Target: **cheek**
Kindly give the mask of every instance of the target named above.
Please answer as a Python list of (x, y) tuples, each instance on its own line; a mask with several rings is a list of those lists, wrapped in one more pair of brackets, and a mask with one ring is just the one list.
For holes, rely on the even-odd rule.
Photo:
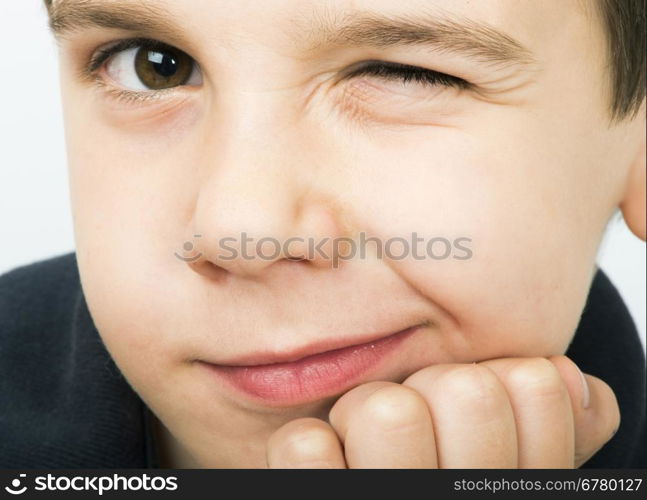
[[(390, 262), (393, 269), (429, 299), (442, 307), (455, 318), (458, 331), (445, 332), (450, 351), (465, 359), (480, 359), (513, 355), (551, 355), (564, 351), (576, 327), (587, 293), (604, 214), (600, 212), (593, 216), (581, 209), (589, 193), (577, 191), (577, 162), (583, 161), (575, 153), (537, 148), (525, 136), (506, 138), (464, 133), (458, 129), (427, 129), (417, 136), (405, 135), (400, 143), (379, 147), (373, 142), (360, 149), (364, 158), (355, 158), (356, 164), (366, 165), (348, 185), (362, 186), (362, 192), (352, 193), (363, 202), (356, 205), (359, 227), (385, 240), (397, 236), (410, 240), (413, 232), (427, 240), (437, 236), (454, 243), (459, 238), (468, 238), (472, 256), (466, 260), (457, 259), (455, 251), (446, 258), (403, 259)], [(507, 144), (499, 150), (497, 144)]]
[[(185, 232), (195, 197), (198, 181), (191, 171), (195, 145), (191, 143), (186, 122), (195, 119), (189, 112), (150, 123), (151, 130), (119, 128), (110, 120), (98, 119), (99, 113), (92, 103), (69, 100), (65, 108), (71, 194), (78, 262), (89, 308), (107, 346), (122, 369), (139, 381), (138, 373), (151, 382), (178, 358), (169, 348), (168, 341), (170, 334), (183, 331), (173, 322), (175, 317), (163, 318), (159, 311), (171, 311), (184, 307), (190, 308), (179, 288), (168, 285), (176, 282), (182, 267), (173, 255), (187, 238)], [(83, 100), (84, 93), (76, 92), (73, 97)]]

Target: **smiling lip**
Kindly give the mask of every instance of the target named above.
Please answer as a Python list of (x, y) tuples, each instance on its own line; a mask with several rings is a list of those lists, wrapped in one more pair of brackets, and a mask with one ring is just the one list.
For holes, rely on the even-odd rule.
[(266, 404), (275, 405), (291, 405), (304, 403), (333, 395), (355, 386), (361, 377), (377, 365), (391, 353), (405, 340), (418, 329), (418, 325), (367, 342), (324, 351), (320, 347), (318, 352), (313, 354), (313, 347), (307, 348), (299, 353), (281, 356), (271, 355), (257, 355), (249, 356), (226, 365), (202, 362), (208, 369), (237, 389)]

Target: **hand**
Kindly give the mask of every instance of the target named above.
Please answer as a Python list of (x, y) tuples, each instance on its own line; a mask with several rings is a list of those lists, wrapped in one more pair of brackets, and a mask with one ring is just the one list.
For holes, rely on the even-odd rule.
[(386, 382), (370, 382), (356, 387), (345, 394), (335, 403), (329, 414), (329, 423), (313, 418), (300, 418), (287, 423), (277, 430), (268, 441), (267, 460), (270, 468), (578, 468), (610, 439), (619, 425), (620, 416), (616, 398), (609, 386), (596, 377), (584, 374), (585, 384), (576, 365), (564, 355), (549, 358), (503, 358), (471, 364), (448, 364), (431, 366), (414, 373), (401, 384)]

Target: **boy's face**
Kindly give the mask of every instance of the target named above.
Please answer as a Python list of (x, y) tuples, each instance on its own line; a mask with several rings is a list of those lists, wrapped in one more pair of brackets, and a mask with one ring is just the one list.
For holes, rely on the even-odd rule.
[[(264, 440), (277, 426), (300, 415), (323, 416), (337, 396), (365, 380), (399, 380), (428, 365), (512, 356), (547, 356), (564, 352), (576, 328), (594, 270), (596, 251), (612, 211), (627, 201), (627, 187), (643, 147), (644, 126), (639, 119), (609, 126), (609, 89), (604, 31), (592, 4), (574, 1), (338, 0), (286, 0), (243, 2), (216, 0), (94, 1), (75, 7), (75, 0), (59, 0), (55, 7), (69, 7), (79, 16), (97, 9), (143, 9), (143, 15), (162, 18), (128, 30), (88, 25), (66, 33), (61, 42), (63, 87), (78, 260), (87, 301), (104, 342), (129, 381), (189, 454), (202, 465), (262, 465)], [(248, 258), (224, 259), (218, 239), (231, 237), (229, 248), (238, 248), (243, 231), (250, 238), (355, 238), (424, 238), (420, 253), (431, 238), (464, 239), (472, 257), (455, 248), (449, 258), (380, 258), (369, 244), (366, 257), (334, 262), (315, 255), (300, 261), (286, 258), (302, 256), (298, 243), (275, 259), (259, 258), (253, 243), (247, 247)], [(318, 374), (267, 369), (234, 385), (208, 365), (263, 364), (373, 340), (419, 324), (418, 329), (361, 369)], [(96, 50), (116, 41), (139, 37), (159, 40), (191, 55), (199, 69), (178, 55), (151, 48), (136, 72), (135, 51), (127, 48), (101, 65), (93, 78), (81, 77)], [(425, 68), (455, 77), (434, 82), (415, 76), (404, 84), (393, 71), (352, 76), (351, 71), (368, 61), (385, 61)], [(147, 67), (172, 88), (143, 91), (140, 81)], [(287, 379), (302, 387), (271, 391)], [(173, 88), (173, 77), (183, 71), (190, 75)], [(175, 256), (203, 255), (193, 263)], [(169, 65), (152, 64), (162, 54)], [(432, 251), (443, 255), (442, 241)], [(125, 20), (142, 18), (128, 11)]]

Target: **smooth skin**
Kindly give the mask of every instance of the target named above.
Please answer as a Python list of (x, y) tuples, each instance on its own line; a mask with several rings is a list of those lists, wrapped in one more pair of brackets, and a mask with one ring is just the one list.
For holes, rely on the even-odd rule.
[[(165, 22), (126, 30), (85, 24), (58, 36), (77, 258), (87, 304), (104, 343), (128, 381), (156, 415), (164, 465), (179, 467), (487, 467), (576, 467), (609, 440), (620, 419), (615, 399), (606, 383), (587, 375), (589, 408), (582, 408), (583, 390), (578, 369), (563, 357), (576, 329), (596, 268), (596, 255), (607, 225), (619, 208), (635, 235), (645, 239), (645, 111), (613, 123), (606, 39), (600, 18), (589, 2), (554, 0), (271, 0), (87, 0), (72, 10), (81, 13), (90, 6), (141, 9), (126, 20), (157, 13)], [(380, 365), (344, 391), (298, 405), (274, 406), (252, 399), (214, 378), (196, 360), (218, 363), (257, 352), (285, 353), (316, 343), (396, 331), (425, 323)], [(356, 46), (339, 34), (319, 34), (318, 23), (330, 27), (362, 17), (415, 18), (423, 11), (434, 18), (483, 23), (516, 39), (532, 54), (533, 63), (520, 69), (412, 44), (384, 47)], [(373, 253), (338, 266), (318, 258), (301, 260), (303, 247), (272, 259), (221, 259), (217, 240), (246, 233), (251, 237), (356, 238), (360, 230), (383, 240), (412, 235), (472, 238), (471, 260), (380, 259)], [(189, 54), (200, 66), (200, 80), (140, 99), (121, 93), (136, 78), (125, 59), (110, 73), (104, 64), (88, 79), (87, 64), (101, 47), (132, 37), (156, 38)], [(368, 77), (341, 78), (352, 65), (374, 59), (418, 66), (461, 78), (473, 84), (469, 90)], [(173, 256), (189, 240), (204, 257), (192, 266)], [(55, 0), (57, 7), (75, 0)]]

